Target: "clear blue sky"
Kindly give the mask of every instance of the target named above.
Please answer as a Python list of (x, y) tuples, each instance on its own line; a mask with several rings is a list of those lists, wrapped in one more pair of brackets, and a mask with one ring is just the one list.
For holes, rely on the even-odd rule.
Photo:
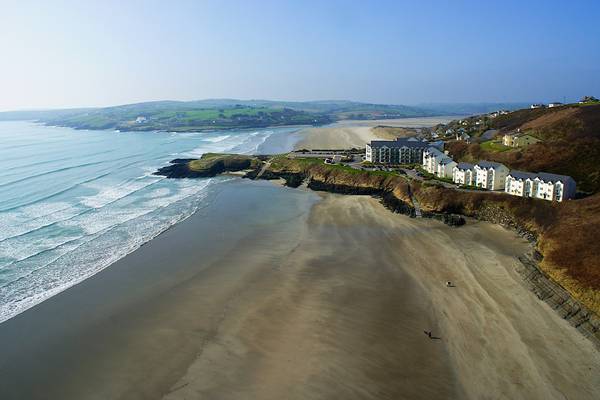
[(324, 1), (34, 1), (0, 0), (0, 110), (51, 107), (100, 106), (161, 99), (248, 98), (298, 100), (321, 99), (345, 99), (385, 103), (412, 104), (423, 102), (535, 101), (572, 100), (588, 94), (600, 96), (600, 1)]

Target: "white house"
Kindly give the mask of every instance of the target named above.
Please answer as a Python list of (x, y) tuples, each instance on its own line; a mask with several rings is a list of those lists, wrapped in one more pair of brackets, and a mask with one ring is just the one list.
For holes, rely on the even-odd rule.
[(470, 143), (471, 139), (470, 135), (469, 135), (463, 130), (455, 134), (455, 136), (456, 140), (460, 140)]
[(505, 189), (508, 194), (523, 197), (529, 197), (561, 202), (574, 197), (576, 193), (576, 184), (574, 180), (568, 176), (546, 173), (532, 173), (512, 170), (507, 176), (505, 183)]
[(458, 164), (452, 160), (453, 159), (448, 156), (441, 158), (437, 163), (435, 176), (442, 178), (448, 178), (452, 176), (453, 168)]
[(454, 166), (452, 172), (452, 178), (454, 182), (460, 185), (473, 185), (474, 168), (473, 164), (461, 162)]
[(545, 107), (544, 104), (531, 104), (530, 107), (532, 109), (544, 108)]
[(551, 102), (553, 103), (549, 103), (548, 106), (550, 108), (558, 107), (563, 105), (563, 103), (559, 102)]
[(505, 192), (512, 195), (523, 197), (533, 197), (533, 189), (535, 174), (528, 172), (513, 170), (511, 170), (507, 176), (505, 180)]
[(430, 147), (423, 152), (423, 168), (428, 172), (438, 177), (444, 178), (452, 176), (453, 167), (457, 165), (451, 158), (437, 148), (433, 147)]
[(147, 122), (147, 118), (143, 116), (138, 116), (135, 121), (135, 122), (139, 124)]
[(533, 197), (548, 200), (554, 200), (560, 202), (566, 199), (569, 199), (574, 197), (576, 193), (576, 185), (574, 180), (568, 176), (546, 173), (537, 173), (534, 182), (534, 186)]
[(434, 175), (436, 171), (437, 160), (442, 158), (445, 154), (436, 148), (432, 147), (428, 147), (423, 153), (422, 164), (424, 170)]
[(500, 163), (487, 161), (480, 161), (474, 165), (474, 172), (473, 176), (474, 180), (474, 185), (481, 188), (489, 190), (503, 190), (505, 187), (505, 181), (509, 171), (507, 167)]

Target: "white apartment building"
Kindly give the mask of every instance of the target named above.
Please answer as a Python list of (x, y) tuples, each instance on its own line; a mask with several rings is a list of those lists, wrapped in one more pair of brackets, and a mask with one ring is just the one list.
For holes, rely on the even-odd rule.
[(423, 168), (428, 172), (438, 177), (442, 178), (451, 177), (453, 169), (457, 164), (447, 155), (441, 151), (434, 147), (430, 147), (423, 152)]
[(574, 180), (568, 176), (546, 173), (534, 173), (512, 170), (507, 176), (505, 182), (505, 191), (509, 194), (522, 197), (529, 197), (561, 202), (574, 197), (576, 193), (576, 184)]
[(508, 175), (509, 171), (507, 167), (500, 163), (487, 161), (480, 161), (474, 165), (474, 172), (473, 176), (474, 180), (474, 185), (481, 188), (489, 190), (504, 190), (506, 177)]
[(436, 167), (436, 171), (435, 176), (442, 178), (448, 178), (452, 177), (453, 168), (458, 164), (449, 157), (447, 156), (438, 161)]
[(453, 182), (462, 185), (469, 185), (469, 186), (474, 184), (473, 178), (474, 174), (474, 166), (473, 164), (461, 162), (457, 164), (457, 165), (453, 167), (452, 176)]

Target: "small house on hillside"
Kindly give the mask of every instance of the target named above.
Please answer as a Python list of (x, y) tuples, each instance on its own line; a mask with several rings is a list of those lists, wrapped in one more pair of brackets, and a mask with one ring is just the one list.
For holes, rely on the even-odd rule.
[(543, 108), (546, 106), (543, 104), (531, 104), (530, 107), (532, 109), (536, 109)]
[(551, 102), (553, 103), (549, 103), (548, 106), (550, 108), (558, 107), (563, 105), (563, 103), (559, 102)]
[(522, 147), (539, 142), (541, 140), (532, 135), (524, 132), (517, 132), (515, 133), (508, 133), (503, 136), (503, 145), (510, 147)]
[(472, 142), (471, 141), (471, 136), (468, 134), (463, 130), (458, 132), (457, 132), (455, 136), (456, 140), (464, 141), (468, 143)]

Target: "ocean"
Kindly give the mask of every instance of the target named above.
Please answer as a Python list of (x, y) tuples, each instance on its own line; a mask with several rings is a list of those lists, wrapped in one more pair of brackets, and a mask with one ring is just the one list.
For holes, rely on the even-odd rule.
[(298, 128), (291, 127), (250, 130), (188, 133), (95, 131), (46, 126), (30, 122), (0, 122), (0, 323), (10, 318), (100, 271), (213, 201), (220, 185), (233, 177), (219, 177), (197, 180), (172, 180), (152, 175), (155, 170), (175, 158), (199, 157), (206, 152), (231, 152), (249, 154), (267, 154), (289, 151), (299, 139)]

